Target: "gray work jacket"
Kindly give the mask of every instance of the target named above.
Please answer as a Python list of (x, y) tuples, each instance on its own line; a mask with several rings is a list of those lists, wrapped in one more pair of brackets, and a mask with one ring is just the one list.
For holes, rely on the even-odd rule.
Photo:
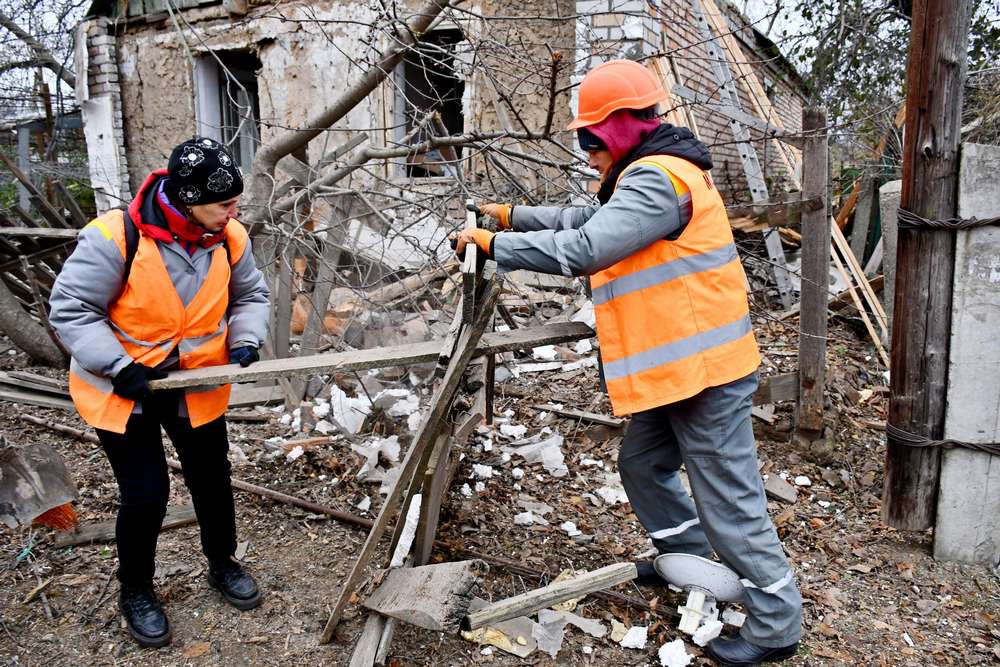
[(602, 206), (564, 207), (514, 206), (511, 221), (513, 231), (522, 233), (501, 233), (496, 235), (493, 242), (494, 258), (500, 268), (509, 270), (522, 269), (567, 276), (590, 275), (607, 268), (657, 241), (677, 232), (690, 221), (691, 207), (687, 195), (680, 202), (669, 176), (658, 168), (639, 163), (626, 169), (609, 201)]
[[(108, 315), (108, 307), (121, 294), (125, 262), (116, 240), (105, 237), (99, 227), (91, 225), (81, 231), (74, 251), (66, 261), (53, 287), (50, 299), (50, 322), (76, 363), (96, 376), (113, 377), (132, 361), (114, 333)], [(268, 288), (262, 274), (256, 266), (249, 239), (244, 253), (231, 267), (228, 316), (228, 344), (230, 349), (247, 345), (260, 347), (265, 339), (270, 312)], [(156, 242), (173, 287), (186, 307), (195, 296), (207, 276), (213, 252), (220, 244), (207, 248), (197, 247), (191, 255), (178, 243)], [(176, 348), (159, 367), (165, 371), (177, 366)], [(149, 294), (150, 300), (159, 298), (158, 294)]]

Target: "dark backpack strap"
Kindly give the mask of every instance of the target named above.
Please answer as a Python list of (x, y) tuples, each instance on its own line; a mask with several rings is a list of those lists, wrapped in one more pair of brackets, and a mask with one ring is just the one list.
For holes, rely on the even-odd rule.
[(140, 232), (126, 209), (123, 213), (123, 219), (125, 242), (125, 259), (122, 285), (127, 284), (133, 262), (138, 248)]

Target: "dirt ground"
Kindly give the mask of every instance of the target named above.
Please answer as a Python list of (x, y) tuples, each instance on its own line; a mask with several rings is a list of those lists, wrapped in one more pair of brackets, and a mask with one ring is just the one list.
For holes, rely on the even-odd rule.
[[(827, 446), (806, 450), (792, 439), (792, 406), (779, 403), (772, 417), (755, 418), (763, 474), (809, 477), (793, 505), (773, 500), (768, 504), (805, 598), (805, 627), (799, 655), (785, 665), (989, 665), (1000, 662), (1000, 580), (986, 568), (933, 561), (930, 533), (908, 534), (887, 528), (879, 521), (887, 383), (869, 348), (842, 322), (831, 331)], [(55, 549), (49, 529), (4, 530), (0, 569), (0, 665), (346, 665), (365, 616), (360, 607), (350, 605), (336, 644), (320, 646), (317, 639), (343, 579), (365, 537), (363, 531), (237, 490), (239, 533), (243, 558), (267, 595), (261, 607), (245, 614), (228, 606), (207, 585), (196, 525), (165, 531), (160, 537), (156, 584), (173, 626), (173, 645), (159, 650), (140, 650), (124, 631), (117, 612), (114, 543)], [(541, 466), (506, 460), (500, 446), (510, 439), (495, 431), (478, 435), (463, 448), (464, 457), (444, 507), (440, 537), (486, 553), (511, 559), (553, 577), (566, 568), (587, 569), (640, 557), (650, 545), (628, 505), (608, 506), (593, 495), (614, 466), (622, 431), (583, 424), (531, 408), (532, 404), (548, 400), (579, 409), (608, 413), (607, 400), (598, 392), (595, 368), (526, 374), (498, 385), (495, 409), (513, 425), (525, 425), (529, 436), (547, 427), (565, 437), (562, 448), (569, 474), (556, 480)], [(402, 625), (396, 635), (391, 656), (395, 665), (658, 665), (657, 648), (681, 636), (671, 620), (587, 597), (575, 613), (605, 622), (650, 626), (646, 649), (628, 649), (570, 627), (557, 658), (537, 650), (525, 660), (454, 637)], [(269, 416), (266, 423), (231, 423), (235, 477), (373, 519), (381, 499), (376, 486), (354, 478), (362, 460), (342, 441), (310, 450), (293, 461), (272, 454), (264, 440), (277, 436), (294, 437), (272, 409), (256, 408)], [(21, 422), (21, 412), (85, 429), (77, 416), (66, 412), (0, 402), (0, 428), (11, 441), (45, 440), (63, 454), (81, 493), (76, 506), (85, 524), (114, 518), (117, 488), (100, 447)], [(795, 328), (760, 320), (756, 325), (765, 355), (762, 375), (795, 370)], [(493, 567), (484, 583), (483, 598), (501, 598), (539, 585)], [(518, 525), (513, 521), (524, 498), (551, 505), (546, 524)], [(676, 594), (624, 585), (618, 590), (670, 610), (682, 602)], [(374, 424), (383, 434), (398, 433), (404, 446), (409, 444), (405, 419), (382, 417)], [(464, 483), (474, 490), (473, 463), (494, 467), (481, 492), (461, 493)], [(188, 502), (182, 481), (173, 474), (171, 506)], [(2, 368), (26, 368), (22, 354), (3, 354)], [(692, 642), (686, 643), (694, 665), (709, 665)], [(573, 521), (582, 534), (572, 539), (559, 524)], [(366, 494), (376, 502), (366, 513), (354, 506)], [(45, 581), (44, 595), (25, 600)]]

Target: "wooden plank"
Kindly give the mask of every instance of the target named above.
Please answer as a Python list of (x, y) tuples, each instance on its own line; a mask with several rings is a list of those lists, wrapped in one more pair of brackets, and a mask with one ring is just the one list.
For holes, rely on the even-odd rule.
[[(439, 358), (440, 342), (428, 341), (419, 343), (347, 352), (278, 359), (262, 360), (244, 368), (234, 364), (176, 371), (164, 379), (152, 381), (149, 386), (155, 390), (274, 379), (306, 374), (320, 374), (432, 362)], [(498, 353), (593, 337), (594, 331), (584, 323), (570, 322), (504, 332), (486, 334), (476, 349), (475, 354)]]
[[(837, 253), (833, 253), (832, 257), (835, 267), (844, 281), (848, 286), (848, 291), (853, 301), (875, 347), (886, 368), (889, 368), (889, 359), (884, 348), (867, 312), (862, 303), (852, 283), (851, 278), (847, 273)], [(837, 228), (835, 224), (832, 224), (831, 229)]]
[(23, 186), (28, 192), (30, 198), (44, 218), (57, 227), (68, 227), (61, 213), (52, 206), (29, 178), (4, 154), (0, 152), (0, 160)]
[(448, 371), (433, 396), (428, 410), (399, 469), (399, 474), (389, 493), (353, 567), (346, 579), (335, 602), (319, 642), (328, 643), (333, 639), (334, 633), (348, 601), (361, 582), (365, 570), (374, 553), (376, 547), (396, 510), (403, 492), (412, 481), (425, 450), (435, 438), (442, 420), (449, 410), (455, 393), (463, 374), (488, 323), (492, 321), (494, 308), (500, 291), (500, 279), (494, 278), (487, 283), (487, 290), (481, 309), (472, 325), (465, 327), (460, 337)]
[(379, 645), (386, 623), (386, 618), (379, 614), (373, 613), (368, 615), (361, 633), (358, 638), (349, 663), (349, 667), (373, 667)]
[[(461, 269), (462, 275), (462, 324), (469, 324), (473, 321), (475, 312), (476, 278), (476, 273), (479, 250), (475, 243), (467, 243)], [(477, 228), (477, 218), (474, 199), (467, 199), (466, 204), (466, 215), (465, 230), (472, 230)]]
[(46, 387), (53, 393), (60, 393), (64, 395), (68, 395), (69, 385), (67, 381), (60, 378), (52, 378), (42, 375), (25, 371), (19, 371), (12, 370), (4, 373), (8, 377), (33, 383), (39, 387)]
[(826, 204), (828, 161), (827, 135), (823, 129), (826, 124), (825, 111), (810, 106), (803, 111), (803, 131), (807, 136), (803, 156), (803, 198), (820, 197), (825, 204), (802, 214), (802, 262), (800, 336), (799, 347), (799, 408), (797, 412), (797, 426), (800, 431), (817, 434), (823, 431), (826, 347), (830, 244), (830, 227)]
[[(884, 240), (879, 238), (864, 268), (864, 272), (866, 276), (874, 276), (878, 271), (879, 267), (882, 263), (884, 254)], [(888, 316), (887, 318), (887, 325), (888, 323)]]
[(408, 568), (397, 568), (388, 571), (379, 587), (363, 600), (362, 605), (383, 615), (423, 628), (439, 632), (457, 632), (467, 612), (480, 582), (480, 578), (488, 569), (486, 563), (477, 559)]
[(452, 439), (450, 434), (445, 433), (438, 436), (426, 466), (422, 482), (420, 516), (414, 540), (414, 563), (419, 566), (429, 562), (438, 525), (442, 501), (447, 491), (445, 484)]
[(0, 371), (0, 385), (24, 389), (49, 395), (54, 395), (60, 398), (68, 398), (68, 388), (60, 385), (45, 382), (41, 382), (31, 377), (27, 378), (16, 372), (8, 372)]
[(494, 603), (480, 610), (468, 614), (463, 623), (463, 629), (473, 630), (534, 612), (560, 602), (575, 598), (629, 581), (637, 577), (636, 567), (634, 563), (617, 563), (580, 575), (510, 598)]
[(880, 188), (879, 201), (883, 244), (884, 248), (882, 273), (885, 280), (885, 286), (883, 290), (883, 305), (886, 312), (891, 338), (894, 304), (898, 230), (898, 211), (900, 200), (902, 181), (898, 180), (886, 183)]
[(857, 259), (851, 251), (848, 242), (836, 225), (831, 225), (831, 233), (835, 248), (844, 259), (853, 281), (858, 287), (864, 299), (875, 318), (884, 335), (888, 335), (888, 330), (886, 314), (880, 302), (871, 287)]
[(62, 239), (75, 239), (79, 234), (81, 230), (77, 229), (70, 229), (39, 227), (22, 227), (0, 227), (0, 236), (11, 237), (55, 238)]
[[(956, 231), (955, 268), (944, 437), (972, 443), (1000, 442), (1000, 349), (996, 334), (1000, 329), (1000, 293), (995, 267), (1000, 266), (1000, 227)], [(984, 564), (992, 569), (1000, 565), (1000, 457), (965, 449), (951, 449), (943, 452), (934, 541), (934, 558)], [(963, 218), (988, 218), (996, 215), (996, 204), (1000, 197), (1000, 146), (962, 144), (957, 215)]]
[(61, 198), (63, 206), (69, 211), (75, 225), (80, 228), (86, 225), (89, 221), (88, 217), (79, 206), (74, 198), (63, 183), (57, 180), (53, 183), (54, 188)]
[(75, 408), (71, 400), (58, 398), (53, 396), (32, 392), (13, 390), (0, 390), (0, 400), (21, 404), (36, 405), (41, 407), (74, 411)]
[(550, 412), (575, 419), (585, 422), (607, 426), (611, 428), (620, 428), (626, 423), (626, 419), (589, 412), (559, 407), (551, 404), (537, 404), (532, 406), (533, 408)]
[[(53, 546), (59, 548), (103, 542), (113, 542), (116, 538), (116, 520), (110, 520), (102, 522), (80, 525), (72, 531), (60, 532), (55, 534)], [(168, 508), (161, 527), (161, 532), (175, 528), (197, 523), (197, 519), (193, 505), (186, 505)]]
[(763, 405), (781, 402), (798, 400), (799, 392), (799, 385), (798, 372), (791, 372), (763, 378), (760, 379), (758, 388), (754, 394), (752, 401), (754, 405)]

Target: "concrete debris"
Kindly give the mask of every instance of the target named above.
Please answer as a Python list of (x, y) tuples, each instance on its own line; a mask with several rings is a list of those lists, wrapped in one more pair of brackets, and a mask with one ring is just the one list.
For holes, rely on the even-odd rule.
[(558, 353), (554, 345), (546, 345), (533, 348), (532, 353), (533, 358), (540, 361), (555, 361), (558, 357)]
[(532, 636), (537, 642), (538, 648), (555, 658), (562, 645), (565, 635), (565, 626), (574, 625), (596, 639), (602, 637), (607, 633), (607, 628), (596, 620), (584, 618), (569, 612), (545, 609), (538, 612), (538, 623), (532, 628)]
[(745, 623), (747, 616), (742, 613), (731, 608), (726, 608), (721, 615), (721, 619), (724, 624), (739, 628)]
[(461, 494), (465, 497), (469, 498), (473, 495), (472, 488), (465, 482), (460, 489)]
[(608, 634), (608, 627), (595, 619), (589, 619), (567, 611), (559, 611), (551, 609), (540, 610), (538, 617), (540, 623), (553, 623), (558, 620), (566, 624), (573, 625), (592, 637), (597, 638), (601, 638)]
[(393, 435), (387, 438), (375, 439), (365, 444), (357, 443), (351, 443), (351, 449), (358, 454), (365, 458), (365, 462), (357, 475), (359, 480), (367, 480), (378, 481), (383, 478), (371, 475), (377, 468), (380, 454), (390, 462), (399, 462), (400, 446), (397, 436)]
[(480, 479), (487, 479), (493, 477), (493, 467), (488, 465), (478, 464), (473, 464), (472, 468), (474, 477)]
[(337, 431), (336, 427), (332, 423), (325, 419), (320, 419), (314, 426), (313, 430), (323, 435), (328, 435), (333, 432)]
[(304, 451), (302, 446), (296, 446), (286, 454), (286, 460), (290, 462), (294, 461), (303, 455)]
[(550, 371), (564, 369), (564, 364), (560, 361), (550, 361), (546, 362), (517, 364), (514, 368), (515, 375), (519, 375), (523, 373), (530, 373)]
[(581, 465), (588, 467), (604, 467), (604, 463), (603, 461), (590, 458), (585, 458), (581, 460)]
[(559, 527), (566, 532), (568, 536), (573, 537), (581, 534), (581, 531), (577, 527), (575, 523), (568, 521), (564, 522)]
[(802, 475), (794, 477), (794, 481), (795, 485), (805, 487), (811, 487), (812, 483), (809, 477)]
[[(530, 511), (525, 511), (525, 512), (514, 515), (514, 521), (515, 525), (532, 525), (535, 521), (536, 516)], [(541, 522), (548, 523), (548, 522), (541, 518)]]
[(701, 647), (705, 646), (708, 642), (714, 639), (720, 635), (723, 628), (723, 623), (715, 619), (710, 619), (704, 621), (700, 627), (694, 633), (692, 640), (695, 644)]
[(593, 328), (596, 326), (596, 320), (593, 303), (588, 300), (581, 306), (579, 311), (571, 317), (571, 321), (576, 322), (582, 322)]
[(613, 506), (629, 502), (621, 481), (619, 473), (605, 473), (605, 484), (597, 489), (595, 492), (607, 505)]
[(598, 364), (596, 356), (589, 356), (573, 362), (567, 363), (562, 366), (562, 371), (570, 371), (577, 370), (582, 368), (597, 367)]
[(620, 643), (627, 633), (628, 629), (625, 625), (614, 619), (611, 620), (612, 626), (610, 636), (610, 640), (616, 643)]
[(511, 470), (511, 476), (516, 480), (521, 480), (524, 476), (524, 472), (520, 467), (516, 467)]
[(371, 506), (371, 498), (365, 494), (359, 501), (355, 503), (355, 507), (359, 509), (360, 511), (365, 512), (369, 510)]
[(500, 433), (503, 435), (516, 440), (524, 437), (527, 431), (527, 426), (508, 424), (500, 424)]
[(593, 350), (593, 346), (590, 339), (583, 339), (576, 342), (573, 349), (577, 354), (584, 355), (589, 353)]
[(527, 495), (522, 495), (517, 498), (516, 504), (524, 509), (540, 516), (543, 516), (553, 511), (553, 507), (545, 503), (539, 502), (532, 497)]
[(475, 493), (483, 493), (486, 489), (485, 483), (481, 481), (476, 481), (474, 487)]
[(404, 416), (408, 417), (413, 414), (419, 412), (420, 408), (420, 398), (408, 390), (404, 389), (386, 389), (378, 393), (373, 400), (374, 406), (384, 409), (386, 414), (391, 417), (400, 417)]
[(790, 485), (778, 475), (769, 475), (764, 484), (765, 491), (768, 496), (787, 503), (795, 503), (798, 497), (798, 493), (794, 486)]
[(641, 650), (645, 648), (647, 641), (647, 632), (648, 628), (645, 626), (631, 626), (619, 643), (623, 647), (637, 649)]
[(691, 662), (694, 657), (687, 653), (683, 640), (676, 639), (661, 646), (658, 652), (661, 667), (687, 667)]
[(359, 432), (371, 408), (367, 397), (350, 397), (334, 383), (331, 387), (330, 405), (334, 419), (348, 431), (355, 434)]
[(504, 449), (520, 457), (528, 464), (541, 463), (549, 474), (558, 478), (566, 476), (569, 471), (565, 463), (561, 447), (563, 443), (563, 437), (557, 433), (544, 440), (535, 443)]

